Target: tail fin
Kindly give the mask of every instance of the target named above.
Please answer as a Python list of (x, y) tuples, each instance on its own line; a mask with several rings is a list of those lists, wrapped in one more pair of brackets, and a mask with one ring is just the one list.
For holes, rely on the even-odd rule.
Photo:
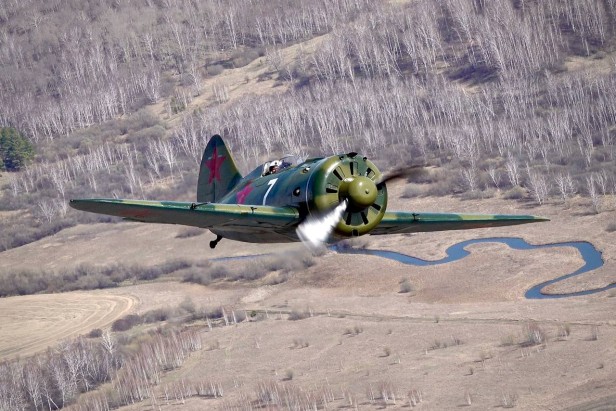
[(218, 135), (214, 135), (209, 141), (206, 147), (201, 161), (197, 192), (197, 201), (201, 203), (220, 201), (242, 178), (230, 153), (222, 138)]

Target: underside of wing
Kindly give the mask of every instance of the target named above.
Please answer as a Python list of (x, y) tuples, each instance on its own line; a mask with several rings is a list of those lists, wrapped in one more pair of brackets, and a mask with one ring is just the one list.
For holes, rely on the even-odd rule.
[(185, 202), (151, 201), (111, 199), (80, 199), (70, 201), (70, 206), (80, 210), (120, 217), (133, 221), (153, 223), (176, 224), (218, 230), (246, 230), (257, 229), (261, 232), (293, 229), (299, 223), (299, 215), (298, 210), (292, 207), (277, 207), (211, 203), (203, 204), (197, 204)]
[(495, 215), (473, 214), (458, 214), (411, 212), (386, 212), (380, 224), (369, 233), (375, 235), (423, 232), (455, 230), (494, 227), (540, 222), (549, 220), (545, 218), (529, 215)]

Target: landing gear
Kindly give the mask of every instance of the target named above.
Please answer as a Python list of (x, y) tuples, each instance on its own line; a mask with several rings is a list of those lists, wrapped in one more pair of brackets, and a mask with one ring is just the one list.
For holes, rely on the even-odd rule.
[(210, 242), (209, 244), (211, 249), (213, 249), (217, 246), (218, 242), (220, 242), (221, 241), (223, 237), (219, 235), (217, 235), (216, 239), (211, 241)]

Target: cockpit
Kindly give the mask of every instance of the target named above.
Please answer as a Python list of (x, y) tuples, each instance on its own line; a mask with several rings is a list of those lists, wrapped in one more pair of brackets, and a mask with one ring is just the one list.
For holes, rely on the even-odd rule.
[(269, 161), (263, 164), (258, 166), (246, 176), (243, 178), (246, 180), (253, 180), (260, 177), (281, 172), (294, 166), (301, 164), (303, 160), (296, 156), (292, 155), (286, 155), (281, 158), (274, 160)]
[(261, 175), (265, 176), (278, 173), (290, 167), (301, 163), (300, 159), (294, 155), (288, 155), (281, 158), (266, 162), (262, 167), (262, 171)]

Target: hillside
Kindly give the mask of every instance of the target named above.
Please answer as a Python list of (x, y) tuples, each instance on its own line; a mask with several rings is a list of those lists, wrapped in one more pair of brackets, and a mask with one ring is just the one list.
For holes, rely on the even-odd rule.
[[(582, 259), (570, 248), (517, 251), (500, 244), (474, 244), (466, 260), (422, 269), (366, 255), (310, 254), (300, 244), (260, 245), (224, 241), (215, 251), (206, 247), (212, 235), (203, 230), (130, 223), (69, 209), (70, 198), (107, 197), (194, 201), (200, 157), (210, 135), (222, 134), (243, 173), (277, 155), (319, 156), (352, 151), (369, 156), (382, 171), (410, 164), (428, 165), (416, 179), (389, 184), (389, 209), (546, 215), (553, 222), (513, 228), (358, 239), (345, 246), (396, 251), (428, 260), (439, 259), (452, 244), (476, 238), (518, 236), (534, 244), (589, 240), (603, 255), (604, 267), (549, 287), (548, 292), (566, 293), (613, 284), (616, 222), (616, 0), (323, 0), (296, 2), (285, 0), (25, 0), (0, 2), (0, 127), (13, 129), (33, 144), (35, 157), (17, 171), (0, 171), (0, 360), (0, 409), (302, 409), (416, 407), (428, 409), (486, 408), (551, 409), (590, 409), (614, 404), (614, 291), (581, 297), (534, 301), (522, 298), (529, 287), (578, 269)], [(248, 260), (224, 258), (262, 254)]]
[[(2, 246), (9, 249), (89, 218), (73, 212), (65, 206), (68, 197), (93, 196), (193, 198), (195, 168), (208, 136), (221, 132), (230, 142), (243, 171), (280, 152), (305, 155), (360, 150), (385, 168), (406, 163), (424, 163), (443, 166), (434, 194), (454, 193), (487, 198), (499, 192), (509, 198), (528, 198), (539, 204), (580, 195), (591, 197), (594, 211), (601, 209), (601, 198), (615, 191), (613, 141), (616, 134), (615, 61), (615, 5), (600, 0), (527, 2), (500, 1), (312, 2), (296, 7), (283, 2), (207, 2), (59, 2), (7, 2), (0, 11), (0, 26), (5, 38), (0, 44), (0, 125), (14, 127), (35, 142), (37, 158), (19, 174), (11, 173), (1, 203), (5, 210), (27, 209), (28, 213), (2, 221)], [(29, 229), (15, 232), (15, 224)]]

